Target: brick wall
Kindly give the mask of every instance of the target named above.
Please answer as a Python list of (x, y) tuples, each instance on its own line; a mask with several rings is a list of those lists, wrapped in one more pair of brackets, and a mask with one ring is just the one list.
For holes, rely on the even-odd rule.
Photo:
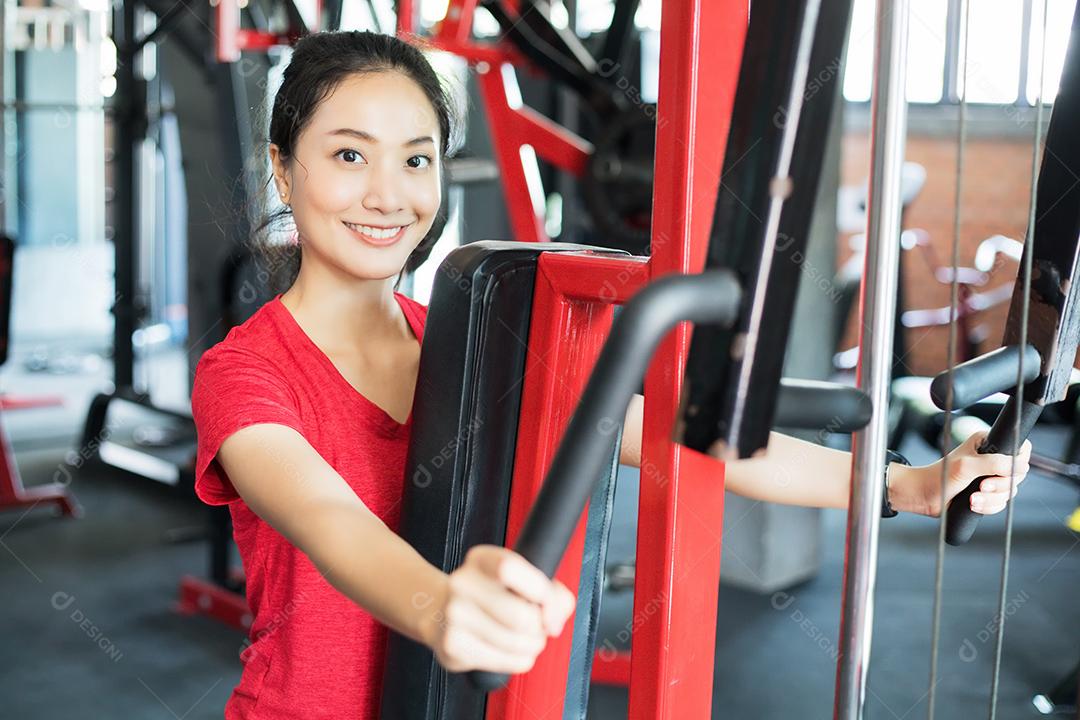
[[(1020, 240), (1026, 228), (1030, 191), (1032, 154), (1031, 141), (1011, 138), (981, 138), (967, 140), (961, 212), (960, 266), (971, 266), (978, 243), (991, 235), (1000, 234)], [(908, 137), (906, 158), (922, 165), (927, 169), (926, 185), (905, 216), (905, 228), (922, 228), (929, 232), (934, 248), (946, 267), (951, 261), (956, 170), (956, 144), (954, 138)], [(907, 309), (945, 307), (949, 304), (950, 287), (936, 281), (919, 251), (905, 251), (902, 257), (905, 276), (905, 305)], [(939, 328), (909, 331), (907, 337), (908, 355), (904, 362), (914, 374), (935, 374), (947, 365), (948, 327)], [(869, 142), (866, 133), (850, 132), (843, 139), (841, 181), (845, 185), (858, 185), (866, 182), (869, 163)], [(979, 316), (989, 330), (983, 351), (997, 347), (1001, 340), (1007, 308), (1007, 302)], [(1015, 281), (1018, 264), (1005, 260), (991, 274), (990, 280), (983, 290)], [(842, 343), (843, 348), (852, 347), (857, 341), (857, 302)], [(852, 255), (848, 233), (839, 236), (838, 262), (844, 262)]]

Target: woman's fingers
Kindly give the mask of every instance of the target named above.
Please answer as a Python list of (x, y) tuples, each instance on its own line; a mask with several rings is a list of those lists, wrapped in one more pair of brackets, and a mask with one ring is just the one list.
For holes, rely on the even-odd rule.
[[(1005, 509), (1010, 498), (1015, 497), (1020, 488), (1014, 487), (1010, 494), (1009, 483), (1007, 478), (999, 479), (1002, 489), (990, 493), (984, 489), (971, 495), (971, 509), (975, 512), (986, 515), (995, 514)], [(983, 486), (987, 485), (985, 480)]]
[(1007, 504), (1007, 499), (999, 498), (997, 494), (987, 496), (977, 493), (972, 495), (971, 500), (971, 508), (974, 512), (985, 515), (992, 515), (1004, 510)]
[(558, 581), (553, 581), (554, 591), (550, 599), (543, 607), (543, 612), (545, 627), (549, 635), (556, 636), (560, 634), (567, 620), (576, 607), (576, 597), (564, 584)]
[(466, 576), (468, 583), (462, 583), (458, 590), (460, 594), (478, 606), (495, 620), (510, 630), (539, 635), (542, 631), (542, 619), (537, 605), (509, 587), (498, 579), (499, 561), (497, 555), (505, 553), (496, 548), (494, 561), (485, 556), (482, 546), (478, 546), (470, 552), (467, 562), (471, 564), (474, 571)]
[(1021, 473), (1019, 467), (1015, 479), (1010, 478), (1008, 475), (1002, 476), (992, 476), (983, 478), (978, 488), (979, 492), (988, 494), (999, 493), (1007, 493), (1011, 488), (1016, 489), (1026, 477), (1026, 473)]
[(471, 549), (466, 558), (466, 564), (470, 565), (484, 576), (518, 595), (525, 600), (535, 604), (540, 604), (545, 600), (550, 590), (550, 580), (538, 569), (512, 550), (490, 545), (478, 545)]
[(496, 576), (506, 587), (540, 607), (545, 630), (549, 635), (558, 635), (575, 605), (575, 597), (561, 582), (551, 580), (542, 572), (518, 554), (511, 551), (505, 551), (496, 570)]
[(979, 453), (978, 449), (985, 442), (986, 432), (971, 434), (964, 444), (950, 453), (949, 459), (951, 489), (945, 496), (951, 498), (974, 480), (979, 480), (976, 490), (970, 497), (970, 507), (974, 512), (987, 515), (995, 514), (1006, 508), (1010, 498), (1015, 495), (1019, 485), (1025, 480), (1030, 468), (1031, 443), (1028, 439), (1019, 447), (1015, 456), (1001, 453)]
[(512, 653), (501, 650), (488, 641), (463, 628), (453, 628), (446, 633), (442, 643), (442, 656), (440, 660), (450, 672), (461, 672), (481, 668), (489, 672), (516, 674), (526, 672), (531, 669), (535, 661), (536, 653)]
[(978, 448), (982, 446), (988, 435), (988, 431), (977, 431), (979, 432), (972, 433), (965, 442), (964, 446), (970, 447), (973, 451), (977, 451)]
[[(463, 631), (485, 644), (506, 655), (535, 657), (544, 647), (546, 639), (539, 631), (539, 623), (534, 619), (526, 620), (525, 627), (532, 625), (538, 627), (536, 632), (524, 631), (521, 625), (509, 626), (494, 616), (488, 603), (469, 602), (465, 598), (452, 600), (446, 607), (446, 619), (450, 625)], [(536, 610), (533, 606), (531, 614), (536, 615)]]
[(550, 580), (544, 573), (513, 551), (491, 546), (476, 546), (467, 559), (478, 571), (474, 601), (500, 622), (511, 629), (544, 632), (549, 635), (558, 635), (576, 604), (575, 596), (560, 582)]

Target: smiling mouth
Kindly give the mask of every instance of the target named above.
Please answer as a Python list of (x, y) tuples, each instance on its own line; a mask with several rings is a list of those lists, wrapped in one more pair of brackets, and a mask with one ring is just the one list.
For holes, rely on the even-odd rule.
[(388, 227), (381, 227), (350, 223), (343, 221), (344, 225), (355, 235), (369, 244), (381, 246), (394, 244), (403, 236), (405, 230), (412, 224)]

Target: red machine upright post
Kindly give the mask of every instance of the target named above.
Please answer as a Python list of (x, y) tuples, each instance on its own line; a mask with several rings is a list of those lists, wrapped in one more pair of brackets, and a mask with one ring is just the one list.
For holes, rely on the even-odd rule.
[(399, 37), (411, 35), (415, 33), (415, 6), (413, 0), (398, 0), (397, 7), (396, 28), (396, 32)]
[(214, 36), (216, 61), (224, 63), (233, 62), (240, 60), (240, 43), (238, 37), (240, 29), (240, 9), (236, 0), (218, 0), (215, 10), (215, 29)]
[[(513, 545), (611, 322), (607, 305), (623, 303), (647, 281), (672, 273), (700, 272), (703, 268), (716, 199), (748, 19), (746, 0), (673, 0), (663, 5), (651, 258), (619, 259), (560, 253), (540, 256), (521, 414), (531, 419), (530, 432), (519, 435), (506, 544)], [(690, 328), (682, 324), (660, 346), (647, 375), (630, 682), (630, 717), (634, 720), (704, 718), (710, 715), (723, 505), (723, 464), (671, 442), (690, 339)], [(543, 239), (542, 215), (532, 205), (518, 155), (521, 142), (520, 117), (509, 104), (499, 62), (478, 66), (513, 227), (517, 240)], [(531, 672), (512, 678), (507, 688), (490, 696), (487, 720), (561, 718), (571, 640), (566, 632), (541, 654)], [(582, 525), (555, 576), (572, 587), (581, 568)], [(585, 144), (551, 159), (573, 174)], [(462, 41), (460, 26), (450, 25), (441, 34), (444, 47)], [(549, 133), (536, 147), (539, 154), (561, 143)], [(471, 9), (470, 0), (455, 0), (450, 5)], [(621, 655), (607, 669), (624, 667)]]

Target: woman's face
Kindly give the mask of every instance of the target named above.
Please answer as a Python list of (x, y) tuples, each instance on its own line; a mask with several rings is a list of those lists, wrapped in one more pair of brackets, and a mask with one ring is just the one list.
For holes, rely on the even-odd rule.
[(282, 160), (275, 145), (270, 148), (279, 192), (290, 205), (305, 253), (305, 264), (312, 258), (357, 279), (388, 279), (400, 272), (412, 250), (423, 240), (432, 225), (440, 205), (439, 123), (434, 110), (423, 90), (407, 76), (393, 70), (354, 76), (342, 82), (318, 107), (311, 120), (296, 141), (292, 159)]

